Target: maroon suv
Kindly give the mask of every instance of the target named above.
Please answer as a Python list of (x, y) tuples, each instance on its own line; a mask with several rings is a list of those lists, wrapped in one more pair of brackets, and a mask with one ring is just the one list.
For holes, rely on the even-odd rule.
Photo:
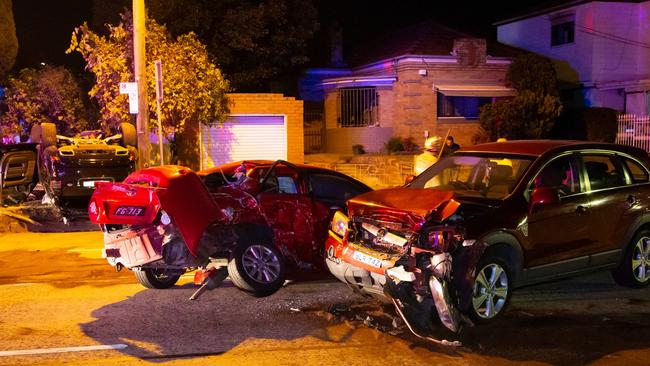
[(391, 299), (413, 332), (425, 336), (434, 330), (431, 320), (437, 318), (449, 329), (457, 332), (464, 322), (483, 321), (492, 319), (504, 312), (514, 288), (596, 270), (611, 270), (616, 281), (624, 286), (641, 287), (648, 285), (650, 278), (650, 194), (648, 153), (640, 149), (613, 144), (570, 141), (515, 141), (478, 145), (446, 157), (415, 178), (407, 186), (370, 192), (348, 200), (348, 216), (340, 212), (335, 215), (326, 246), (329, 270), (342, 281), (363, 292), (385, 296)]

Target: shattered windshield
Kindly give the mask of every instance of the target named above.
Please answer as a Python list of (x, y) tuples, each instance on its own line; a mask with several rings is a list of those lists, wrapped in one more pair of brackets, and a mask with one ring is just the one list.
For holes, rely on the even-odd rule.
[(495, 199), (501, 199), (511, 193), (518, 181), (534, 158), (494, 154), (469, 155), (455, 154), (441, 160), (416, 177), (408, 187), (413, 188), (434, 188), (447, 191), (453, 191), (462, 195), (479, 196)]

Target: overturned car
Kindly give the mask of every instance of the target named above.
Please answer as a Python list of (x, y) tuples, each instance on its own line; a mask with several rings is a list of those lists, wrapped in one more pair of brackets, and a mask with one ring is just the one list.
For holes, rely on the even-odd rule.
[(513, 288), (596, 270), (611, 270), (615, 280), (624, 286), (643, 287), (650, 283), (650, 217), (647, 213), (650, 194), (649, 156), (641, 149), (611, 144), (568, 141), (516, 141), (478, 145), (442, 159), (403, 187), (375, 191), (358, 196), (348, 202), (348, 213), (336, 212), (326, 246), (328, 268), (335, 276), (356, 290), (390, 299), (415, 335), (431, 339), (438, 332), (437, 321), (456, 333), (465, 325), (492, 320), (504, 312), (509, 302)]
[(136, 136), (135, 127), (129, 123), (122, 123), (118, 134), (107, 136), (100, 130), (84, 131), (72, 137), (57, 134), (56, 125), (52, 123), (43, 123), (32, 127), (30, 139), (37, 144), (38, 150), (38, 175), (40, 182), (48, 196), (58, 204), (65, 205), (65, 201), (76, 199), (88, 200), (93, 192), (96, 182), (119, 182), (135, 170), (136, 150)]
[(224, 165), (196, 173), (187, 168), (178, 166), (166, 166), (143, 169), (130, 175), (121, 183), (98, 183), (88, 207), (90, 220), (101, 225), (105, 238), (103, 255), (118, 270), (125, 267), (132, 270), (142, 285), (149, 288), (168, 288), (174, 285), (182, 274), (196, 268), (195, 280), (202, 283), (223, 268), (218, 264), (227, 259), (227, 274), (235, 286), (255, 296), (267, 296), (278, 290), (287, 279), (308, 272), (327, 274), (324, 256), (324, 243), (328, 235), (327, 230), (334, 212), (343, 207), (346, 200), (370, 190), (366, 185), (338, 172), (306, 165), (295, 165), (285, 161), (245, 161)]

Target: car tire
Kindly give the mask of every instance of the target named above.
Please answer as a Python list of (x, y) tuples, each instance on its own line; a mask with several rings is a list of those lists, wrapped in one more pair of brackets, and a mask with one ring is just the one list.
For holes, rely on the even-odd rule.
[(626, 249), (622, 260), (618, 267), (612, 271), (612, 275), (615, 281), (622, 286), (634, 288), (642, 288), (650, 285), (650, 231), (646, 230), (640, 230), (633, 238)]
[(30, 133), (30, 142), (36, 143), (40, 143), (41, 137), (41, 126), (37, 124), (33, 124)]
[(121, 142), (122, 147), (130, 147), (128, 146), (135, 147), (137, 144), (137, 135), (136, 130), (133, 124), (124, 122), (120, 124), (120, 130), (122, 135)]
[(228, 264), (228, 271), (230, 279), (235, 286), (249, 294), (256, 297), (262, 297), (271, 295), (280, 289), (284, 283), (285, 279), (285, 266), (284, 259), (281, 253), (270, 241), (270, 240), (260, 236), (249, 238), (245, 238), (239, 242), (234, 251)]
[(139, 282), (145, 287), (151, 289), (167, 289), (172, 287), (176, 284), (182, 273), (174, 272), (168, 271), (170, 270), (150, 268), (134, 268), (133, 271)]
[(472, 292), (471, 301), (468, 311), (468, 315), (477, 323), (484, 323), (489, 322), (500, 316), (505, 312), (510, 300), (512, 288), (512, 271), (506, 261), (497, 254), (486, 252), (477, 265)]
[(52, 146), (56, 146), (57, 142), (57, 134), (56, 125), (53, 123), (41, 123), (40, 128), (40, 139), (41, 149), (44, 150), (48, 147)]

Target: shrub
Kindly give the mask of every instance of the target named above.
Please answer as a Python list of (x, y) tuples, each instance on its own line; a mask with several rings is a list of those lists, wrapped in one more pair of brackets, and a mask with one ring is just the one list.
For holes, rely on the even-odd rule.
[(409, 152), (413, 152), (419, 150), (419, 146), (414, 142), (414, 138), (412, 137), (407, 137), (402, 140), (402, 144), (405, 151)]
[(398, 152), (406, 150), (404, 148), (403, 141), (401, 137), (392, 137), (385, 143), (385, 147), (388, 152)]
[(352, 145), (352, 148), (353, 154), (358, 155), (365, 154), (365, 150), (363, 145), (359, 144), (354, 144), (356, 145)]

